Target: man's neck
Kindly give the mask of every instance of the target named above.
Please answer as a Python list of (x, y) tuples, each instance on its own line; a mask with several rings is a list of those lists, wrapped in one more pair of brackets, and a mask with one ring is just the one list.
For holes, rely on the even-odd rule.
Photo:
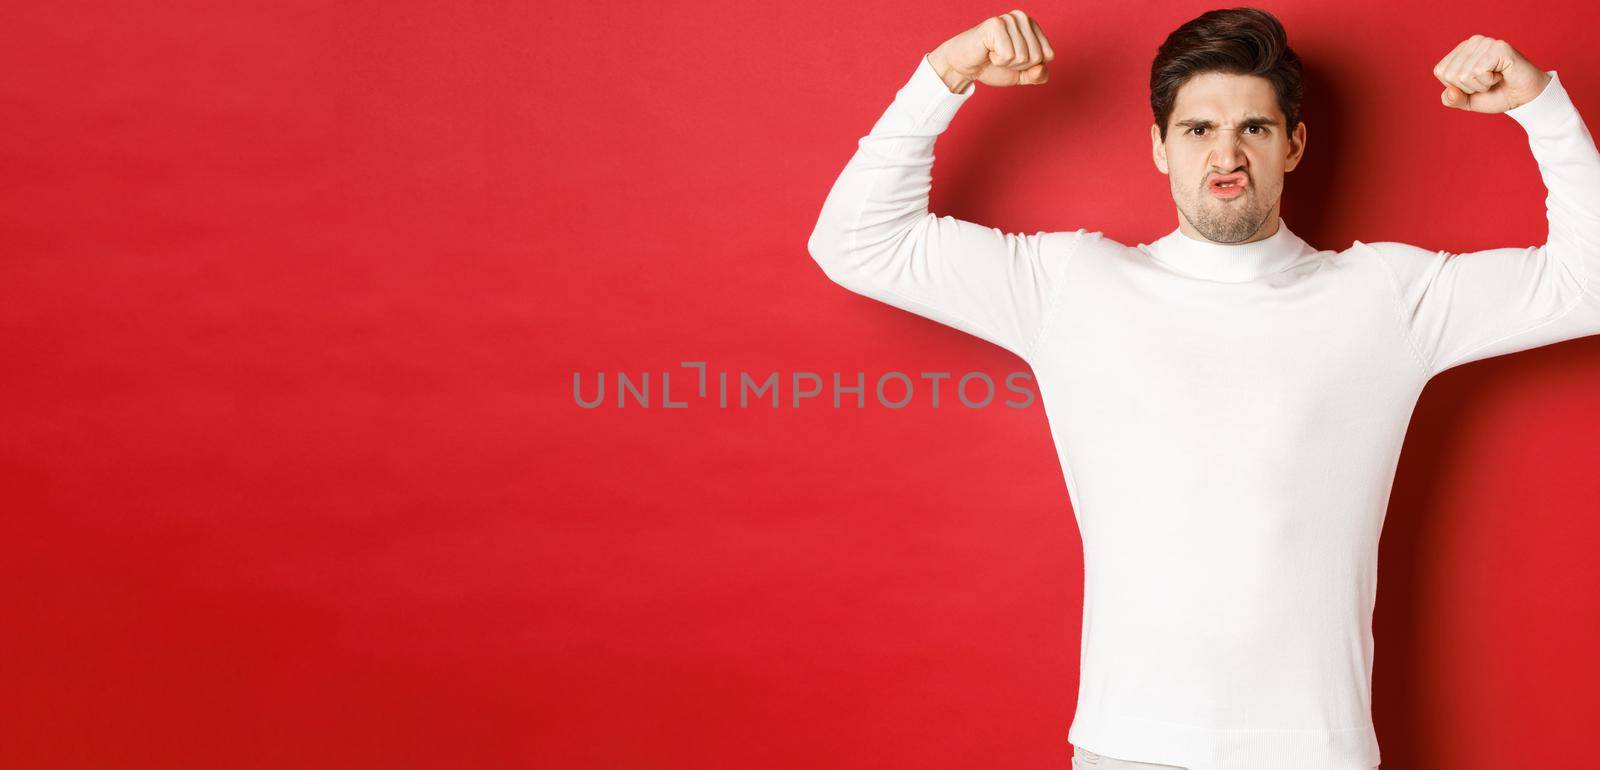
[(1279, 226), (1280, 218), (1275, 206), (1273, 212), (1255, 233), (1245, 240), (1234, 242), (1228, 242), (1214, 241), (1204, 236), (1180, 213), (1179, 218), (1179, 230), (1184, 234), (1195, 240), (1218, 245), (1239, 245), (1267, 239), (1276, 233)]

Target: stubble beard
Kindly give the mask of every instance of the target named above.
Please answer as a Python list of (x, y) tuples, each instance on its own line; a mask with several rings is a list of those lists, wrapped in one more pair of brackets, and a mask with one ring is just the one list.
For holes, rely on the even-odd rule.
[(1199, 201), (1192, 201), (1189, 209), (1184, 212), (1191, 225), (1206, 239), (1220, 243), (1237, 243), (1247, 240), (1259, 230), (1265, 219), (1252, 186), (1246, 189), (1242, 195), (1233, 199), (1221, 199), (1212, 197), (1209, 192), (1199, 192)]

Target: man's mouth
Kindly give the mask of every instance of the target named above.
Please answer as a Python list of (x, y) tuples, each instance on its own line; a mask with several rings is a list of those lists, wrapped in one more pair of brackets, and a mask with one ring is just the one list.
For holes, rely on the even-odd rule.
[(1209, 179), (1207, 184), (1208, 192), (1214, 196), (1222, 198), (1229, 198), (1241, 195), (1248, 184), (1247, 174), (1239, 173), (1234, 174), (1213, 176)]

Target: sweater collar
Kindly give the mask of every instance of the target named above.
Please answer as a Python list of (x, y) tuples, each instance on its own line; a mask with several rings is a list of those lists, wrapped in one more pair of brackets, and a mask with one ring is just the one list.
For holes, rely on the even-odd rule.
[(1181, 227), (1158, 239), (1152, 246), (1152, 257), (1189, 276), (1222, 282), (1245, 282), (1281, 271), (1292, 265), (1307, 253), (1316, 251), (1292, 232), (1280, 216), (1275, 233), (1266, 238), (1243, 244), (1219, 244), (1197, 239), (1182, 232)]

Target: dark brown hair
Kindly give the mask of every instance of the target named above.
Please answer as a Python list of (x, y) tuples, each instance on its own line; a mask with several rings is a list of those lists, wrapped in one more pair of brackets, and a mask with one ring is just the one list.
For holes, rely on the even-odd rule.
[(1279, 108), (1286, 118), (1285, 130), (1291, 132), (1301, 119), (1300, 108), (1302, 89), (1300, 60), (1288, 45), (1285, 30), (1279, 21), (1267, 11), (1249, 7), (1209, 10), (1172, 31), (1161, 45), (1152, 64), (1150, 80), (1150, 102), (1161, 139), (1165, 141), (1170, 118), (1179, 88), (1196, 75), (1209, 72), (1260, 76), (1268, 80), (1274, 88)]

